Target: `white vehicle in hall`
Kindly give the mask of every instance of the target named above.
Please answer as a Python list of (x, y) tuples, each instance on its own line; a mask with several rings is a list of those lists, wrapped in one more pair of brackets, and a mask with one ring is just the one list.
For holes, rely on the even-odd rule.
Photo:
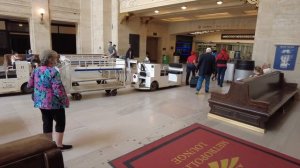
[(167, 65), (161, 64), (141, 63), (138, 63), (137, 68), (137, 73), (133, 74), (132, 77), (132, 86), (137, 89), (144, 90), (149, 90), (153, 91), (163, 87), (176, 86), (181, 85), (183, 69), (182, 64), (171, 64)]
[(11, 68), (10, 69), (6, 68), (3, 67), (0, 71), (0, 94), (10, 93), (17, 92), (27, 93), (31, 93), (33, 89), (29, 88), (27, 88), (27, 84), (28, 82), (31, 69), (31, 64), (26, 61), (16, 61), (15, 64), (16, 64), (16, 68), (15, 69)]

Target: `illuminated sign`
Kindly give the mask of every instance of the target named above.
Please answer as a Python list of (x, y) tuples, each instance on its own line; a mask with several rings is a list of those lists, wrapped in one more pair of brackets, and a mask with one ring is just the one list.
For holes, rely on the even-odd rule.
[(240, 40), (254, 40), (255, 34), (222, 34), (221, 37), (221, 39), (225, 39)]

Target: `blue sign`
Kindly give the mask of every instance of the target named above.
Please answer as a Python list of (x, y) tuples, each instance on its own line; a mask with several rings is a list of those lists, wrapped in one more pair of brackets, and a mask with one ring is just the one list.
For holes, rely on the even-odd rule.
[(277, 45), (276, 48), (276, 50), (274, 64), (273, 68), (275, 69), (282, 70), (294, 70), (297, 56), (298, 48), (300, 46), (292, 45)]

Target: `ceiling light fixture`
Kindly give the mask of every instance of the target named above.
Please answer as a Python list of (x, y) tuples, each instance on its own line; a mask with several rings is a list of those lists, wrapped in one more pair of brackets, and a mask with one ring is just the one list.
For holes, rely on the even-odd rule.
[(159, 10), (157, 10), (153, 11), (157, 14), (159, 13)]
[(220, 5), (224, 3), (222, 2), (224, 1), (220, 0), (216, 2), (218, 3), (216, 4)]
[(215, 30), (202, 30), (204, 31), (193, 32), (189, 34), (196, 35), (200, 35), (204, 34), (211, 33), (215, 32)]
[(186, 6), (182, 6), (181, 9), (184, 10), (188, 8)]
[(39, 12), (41, 16), (40, 24), (43, 24), (44, 23), (44, 19), (45, 9), (41, 8), (40, 7)]

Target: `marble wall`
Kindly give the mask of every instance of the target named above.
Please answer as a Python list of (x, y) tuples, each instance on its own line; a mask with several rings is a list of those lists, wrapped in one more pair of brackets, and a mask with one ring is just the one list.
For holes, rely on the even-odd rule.
[(61, 21), (78, 23), (80, 20), (80, 4), (81, 6), (80, 0), (50, 0), (49, 2), (49, 6), (51, 13), (51, 20), (57, 21)]
[[(175, 41), (169, 33), (169, 26), (168, 24), (160, 23), (153, 23), (151, 22), (147, 24), (141, 22), (139, 18), (136, 18), (129, 21), (130, 22), (123, 23), (119, 25), (119, 51), (120, 55), (125, 55), (126, 52), (128, 48), (129, 38), (129, 34), (136, 34), (140, 35), (140, 46), (139, 59), (142, 60), (145, 58), (146, 52), (146, 45), (147, 37), (157, 37), (158, 39), (158, 55), (157, 59), (160, 63), (162, 60), (162, 55), (165, 54), (172, 56), (173, 51), (172, 51), (171, 47), (172, 45), (175, 49)], [(166, 51), (163, 51), (163, 48), (166, 48)], [(156, 35), (153, 34), (156, 33)]]
[[(119, 3), (118, 1), (120, 0), (112, 0), (111, 3), (111, 30), (112, 28), (111, 33), (111, 40), (113, 43), (114, 44), (119, 44)], [(117, 45), (116, 48), (119, 49), (119, 45)]]
[(92, 38), (91, 19), (92, 21), (91, 14), (91, 0), (80, 0), (80, 22), (77, 23), (77, 32), (76, 36), (77, 40), (76, 46), (77, 50), (77, 53), (92, 53)]
[(118, 46), (119, 46), (118, 51), (120, 55), (125, 55), (128, 48), (129, 40), (129, 34), (136, 34), (140, 35), (140, 52), (139, 54), (140, 56), (145, 55), (146, 51), (146, 41), (147, 29), (145, 25), (141, 24), (139, 20), (137, 19), (133, 19), (128, 22), (120, 24), (118, 28), (119, 29), (119, 33)]
[[(256, 62), (257, 65), (261, 64), (266, 63), (273, 65), (275, 56), (276, 46), (277, 44), (286, 45), (300, 45), (300, 40), (299, 36), (300, 32), (300, 11), (298, 7), (300, 6), (300, 0), (279, 0), (275, 1), (265, 0), (260, 1), (257, 21), (255, 43), (254, 45), (253, 58)], [(300, 86), (300, 80), (299, 76), (300, 68), (300, 51), (298, 51), (296, 63), (294, 71), (284, 71), (285, 76), (289, 82), (297, 82)]]
[(32, 10), (31, 1), (32, 0), (0, 0), (0, 15), (6, 17), (4, 16), (16, 17), (20, 18), (27, 19), (32, 15), (31, 8)]
[[(30, 27), (30, 41), (31, 47), (34, 53), (39, 53), (45, 49), (51, 49), (51, 22), (66, 23), (71, 23), (76, 25), (76, 46), (78, 54), (83, 53), (87, 54), (94, 53), (105, 53), (107, 50), (107, 42), (112, 40), (112, 33), (116, 34), (113, 41), (118, 42), (117, 33), (118, 27), (117, 25), (118, 21), (114, 22), (116, 30), (112, 32), (112, 19), (118, 18), (119, 9), (118, 4), (118, 0), (40, 0), (0, 0), (0, 15), (4, 18), (16, 18), (20, 20), (28, 20)], [(45, 13), (43, 17), (43, 23), (41, 23), (41, 16), (39, 11), (42, 7), (44, 9)]]

